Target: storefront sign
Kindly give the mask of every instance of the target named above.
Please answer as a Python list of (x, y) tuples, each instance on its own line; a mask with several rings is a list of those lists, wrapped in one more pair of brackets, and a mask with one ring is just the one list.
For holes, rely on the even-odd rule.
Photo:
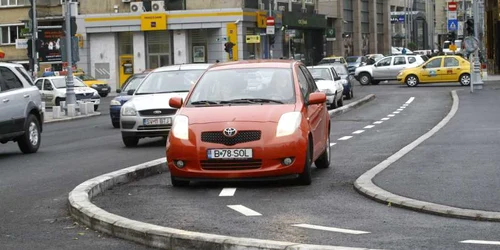
[(324, 15), (306, 13), (298, 12), (287, 12), (283, 14), (283, 25), (287, 25), (290, 27), (304, 28), (308, 28), (325, 29), (327, 26), (327, 22)]
[(260, 35), (246, 35), (246, 43), (260, 43)]
[(58, 62), (62, 61), (61, 50), (60, 52), (61, 47), (61, 43), (64, 43), (63, 36), (63, 29), (38, 29), (38, 37), (40, 41), (41, 46), (39, 50), (39, 62)]
[(257, 27), (260, 28), (266, 28), (267, 11), (257, 11)]
[(326, 31), (326, 41), (335, 41), (336, 39), (336, 33), (335, 28), (328, 28)]
[(16, 39), (15, 41), (15, 45), (16, 49), (27, 49), (28, 47), (28, 39)]
[(141, 31), (152, 31), (167, 30), (167, 15), (164, 13), (143, 13), (145, 14), (141, 14)]

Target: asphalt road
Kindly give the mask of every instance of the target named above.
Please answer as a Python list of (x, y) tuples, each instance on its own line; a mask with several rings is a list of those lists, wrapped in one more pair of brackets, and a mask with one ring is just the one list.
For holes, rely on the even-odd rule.
[[(94, 200), (95, 204), (107, 211), (133, 219), (164, 226), (194, 231), (235, 236), (288, 241), (304, 243), (391, 249), (487, 249), (486, 246), (459, 243), (464, 240), (499, 240), (500, 227), (499, 223), (477, 222), (448, 218), (415, 212), (378, 203), (368, 199), (354, 191), (352, 184), (357, 177), (434, 127), (447, 113), (451, 106), (450, 90), (464, 88), (458, 85), (428, 85), (411, 88), (391, 83), (387, 83), (377, 86), (359, 86), (357, 92), (375, 93), (378, 98), (364, 106), (333, 119), (332, 154), (333, 163), (330, 169), (313, 171), (314, 180), (311, 186), (297, 186), (287, 182), (278, 183), (214, 184), (197, 183), (187, 188), (174, 188), (170, 185), (168, 173), (163, 174), (115, 188)], [(337, 232), (296, 227), (297, 223), (337, 228)], [(240, 205), (257, 212), (257, 216), (248, 216), (227, 206)], [(237, 188), (233, 196), (220, 197), (220, 193), (225, 188)], [(395, 115), (371, 128), (364, 128), (390, 114)], [(405, 103), (410, 103), (399, 113), (393, 113)], [(403, 175), (398, 178), (409, 178)]]

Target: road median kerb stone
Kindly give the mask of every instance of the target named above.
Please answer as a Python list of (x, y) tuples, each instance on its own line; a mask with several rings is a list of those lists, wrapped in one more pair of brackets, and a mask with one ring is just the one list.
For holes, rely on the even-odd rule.
[(60, 122), (69, 121), (74, 120), (86, 118), (97, 116), (99, 116), (102, 114), (99, 112), (94, 112), (96, 113), (86, 115), (71, 117), (64, 118), (52, 120), (44, 121), (44, 125), (45, 124)]
[(339, 115), (350, 111), (376, 98), (377, 97), (373, 94), (370, 94), (361, 99), (348, 104), (342, 107), (331, 110), (329, 112), (330, 117), (338, 116)]
[(361, 250), (367, 248), (357, 248), (301, 244), (297, 243), (236, 237), (194, 232), (159, 226), (122, 217), (108, 212), (94, 205), (91, 201), (92, 198), (100, 194), (114, 185), (123, 184), (153, 175), (168, 171), (165, 158), (161, 158), (156, 160), (113, 172), (102, 176), (91, 179), (79, 185), (73, 190), (69, 194), (68, 200), (69, 204), (69, 213), (76, 219), (93, 229), (121, 238), (152, 247), (167, 249), (184, 249), (188, 250), (197, 249), (211, 250), (212, 249), (281, 249), (298, 250), (313, 249), (352, 250), (357, 249)]
[(456, 218), (475, 220), (500, 222), (500, 212), (497, 212), (469, 209), (455, 207), (418, 200), (398, 195), (387, 191), (379, 187), (372, 181), (375, 176), (408, 153), (413, 149), (435, 134), (451, 120), (458, 110), (459, 104), (459, 99), (455, 89), (451, 92), (453, 104), (448, 114), (432, 129), (385, 160), (363, 174), (355, 181), (354, 186), (355, 190), (361, 194), (376, 201), (386, 204), (390, 203), (395, 206), (432, 214)]

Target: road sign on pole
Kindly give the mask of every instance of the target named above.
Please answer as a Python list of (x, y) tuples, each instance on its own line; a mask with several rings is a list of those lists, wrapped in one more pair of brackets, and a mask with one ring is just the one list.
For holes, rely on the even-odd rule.
[(448, 26), (447, 24), (448, 30), (449, 31), (457, 31), (458, 29), (458, 20), (454, 19), (456, 20), (448, 20)]
[(448, 2), (448, 11), (457, 11), (457, 3), (452, 1), (453, 2)]

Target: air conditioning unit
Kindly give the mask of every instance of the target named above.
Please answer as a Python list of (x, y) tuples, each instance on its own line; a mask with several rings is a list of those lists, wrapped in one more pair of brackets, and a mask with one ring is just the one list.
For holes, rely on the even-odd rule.
[(136, 13), (139, 12), (144, 12), (144, 10), (143, 3), (141, 2), (132, 2), (130, 5), (130, 12)]
[(161, 0), (159, 1), (152, 1), (152, 8), (151, 6), (152, 12), (162, 12), (166, 11), (165, 6), (165, 1)]

